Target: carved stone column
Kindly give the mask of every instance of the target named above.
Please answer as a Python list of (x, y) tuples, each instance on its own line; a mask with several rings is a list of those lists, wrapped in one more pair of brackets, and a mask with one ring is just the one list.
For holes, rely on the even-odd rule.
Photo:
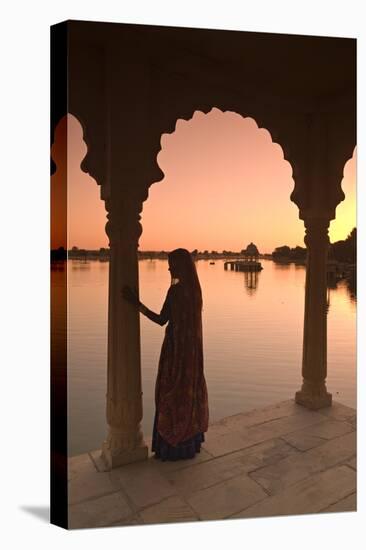
[(325, 218), (311, 218), (305, 220), (306, 235), (304, 240), (307, 247), (307, 263), (305, 297), (304, 332), (303, 345), (303, 355), (302, 370), (303, 382), (301, 390), (297, 392), (295, 398), (296, 402), (312, 409), (318, 409), (332, 404), (332, 396), (327, 391), (326, 385), (327, 367), (327, 304), (326, 300), (327, 284), (327, 256), (329, 244), (328, 232), (329, 220)]
[[(321, 112), (314, 112), (303, 117), (303, 121), (298, 120), (296, 136), (292, 132), (293, 144), (292, 153), (293, 157), (295, 185), (291, 198), (299, 208), (299, 216), (304, 222), (306, 233), (304, 241), (307, 247), (307, 259), (305, 297), (302, 372), (303, 382), (300, 391), (296, 392), (295, 401), (310, 409), (318, 409), (332, 405), (332, 396), (326, 389), (327, 366), (327, 257), (329, 246), (328, 227), (331, 220), (335, 218), (337, 205), (345, 198), (341, 186), (344, 165), (348, 157), (353, 140), (352, 123), (349, 127), (341, 124), (342, 116), (333, 113)], [(344, 133), (339, 131), (339, 127), (346, 128)]]
[(109, 468), (145, 459), (148, 455), (148, 449), (144, 441), (141, 429), (142, 411), (142, 402), (140, 356), (140, 330), (138, 309), (123, 299), (121, 289), (125, 283), (138, 290), (138, 270), (137, 247), (141, 229), (139, 222), (138, 208), (133, 205), (113, 203), (113, 207), (107, 201), (106, 205), (109, 212), (106, 230), (110, 240), (109, 287), (108, 342), (107, 401), (106, 411), (109, 428), (108, 435), (102, 446), (102, 457)]

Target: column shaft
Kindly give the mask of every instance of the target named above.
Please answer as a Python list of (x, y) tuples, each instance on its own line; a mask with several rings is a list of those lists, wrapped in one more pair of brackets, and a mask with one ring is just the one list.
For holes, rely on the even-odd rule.
[(306, 275), (303, 356), (302, 371), (303, 383), (300, 391), (296, 393), (295, 401), (311, 409), (317, 409), (331, 405), (332, 397), (327, 391), (326, 385), (327, 367), (327, 305), (326, 301), (327, 281), (327, 256), (329, 244), (328, 231), (329, 220), (320, 218), (305, 220), (306, 233), (305, 240), (308, 249)]
[(126, 216), (121, 212), (117, 217), (118, 227), (114, 226), (113, 220), (107, 223), (107, 232), (110, 237), (109, 294), (108, 329), (108, 362), (107, 385), (107, 405), (106, 410), (109, 429), (108, 435), (102, 446), (102, 456), (110, 469), (118, 466), (147, 458), (148, 450), (144, 442), (140, 424), (142, 419), (142, 403), (140, 353), (140, 330), (138, 309), (124, 300), (121, 293), (122, 287), (126, 284), (138, 290), (138, 268), (136, 231), (134, 226), (126, 222)]

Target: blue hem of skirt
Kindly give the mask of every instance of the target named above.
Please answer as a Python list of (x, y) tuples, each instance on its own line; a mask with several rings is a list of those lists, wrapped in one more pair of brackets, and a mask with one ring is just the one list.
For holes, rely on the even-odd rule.
[(152, 445), (152, 450), (155, 454), (155, 458), (165, 461), (167, 460), (172, 461), (183, 459), (194, 458), (195, 454), (200, 452), (201, 443), (205, 441), (204, 433), (200, 432), (191, 438), (180, 443), (176, 446), (173, 446), (164, 440), (157, 430), (157, 413), (155, 413), (153, 428)]

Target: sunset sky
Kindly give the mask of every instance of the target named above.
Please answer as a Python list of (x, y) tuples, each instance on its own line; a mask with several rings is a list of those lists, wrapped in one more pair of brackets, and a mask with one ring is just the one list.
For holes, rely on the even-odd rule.
[[(188, 121), (178, 120), (175, 133), (162, 135), (158, 163), (165, 175), (164, 179), (150, 187), (148, 200), (144, 204), (141, 221), (143, 229), (139, 244), (139, 250), (170, 250), (178, 247), (203, 250), (240, 250), (253, 240), (261, 252), (272, 252), (275, 247), (286, 244), (293, 247), (297, 245), (303, 246), (304, 225), (298, 217), (298, 208), (289, 198), (294, 185), (291, 165), (284, 160), (281, 147), (273, 142), (267, 129), (258, 129), (255, 121), (232, 112), (222, 112), (215, 108), (207, 114), (196, 111), (192, 119)], [(106, 213), (100, 197), (100, 188), (90, 176), (81, 171), (80, 164), (86, 152), (82, 129), (76, 118), (68, 115), (68, 190), (69, 234), (68, 247), (95, 249), (109, 246), (105, 231)], [(345, 238), (356, 224), (356, 152), (346, 164), (342, 186), (346, 199), (337, 208), (335, 220), (330, 223), (330, 242)], [(61, 140), (62, 128), (66, 124), (61, 122), (55, 137), (53, 156), (58, 168), (51, 183), (57, 195), (62, 169), (57, 141)], [(57, 248), (57, 233), (52, 234), (52, 248)]]

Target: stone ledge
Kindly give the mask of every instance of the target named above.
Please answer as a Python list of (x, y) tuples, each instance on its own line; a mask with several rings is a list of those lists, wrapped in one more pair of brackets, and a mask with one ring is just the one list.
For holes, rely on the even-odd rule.
[(355, 421), (355, 415), (356, 411), (352, 408), (342, 404), (338, 402), (333, 402), (332, 407), (325, 408), (318, 411), (319, 413), (326, 417), (341, 421), (345, 421), (350, 419)]
[[(304, 513), (350, 511), (355, 508), (356, 474), (355, 411), (338, 403), (333, 403), (334, 411), (322, 410), (315, 413), (295, 404), (292, 399), (279, 404), (233, 416), (210, 425), (207, 435), (208, 450), (204, 449), (192, 460), (173, 462), (163, 462), (154, 458), (151, 453), (148, 459), (119, 467), (110, 471), (105, 469), (99, 450), (69, 458), (68, 464), (70, 528), (139, 525), (146, 523), (164, 523), (240, 517), (261, 517)], [(217, 456), (208, 452), (217, 452)]]
[(246, 448), (251, 447), (261, 442), (279, 437), (288, 433), (305, 428), (313, 424), (317, 424), (326, 421), (326, 417), (316, 412), (306, 410), (306, 412), (269, 420), (249, 426), (242, 426), (238, 422), (235, 427), (235, 430), (216, 435), (214, 428), (208, 431), (206, 440), (202, 447), (211, 454), (216, 457)]
[(306, 414), (306, 410), (301, 406), (295, 403), (294, 399), (290, 399), (279, 403), (268, 405), (260, 409), (256, 409), (226, 417), (209, 425), (209, 431), (217, 433), (218, 435), (230, 431), (236, 430), (239, 425), (241, 428), (250, 427), (298, 414)]

